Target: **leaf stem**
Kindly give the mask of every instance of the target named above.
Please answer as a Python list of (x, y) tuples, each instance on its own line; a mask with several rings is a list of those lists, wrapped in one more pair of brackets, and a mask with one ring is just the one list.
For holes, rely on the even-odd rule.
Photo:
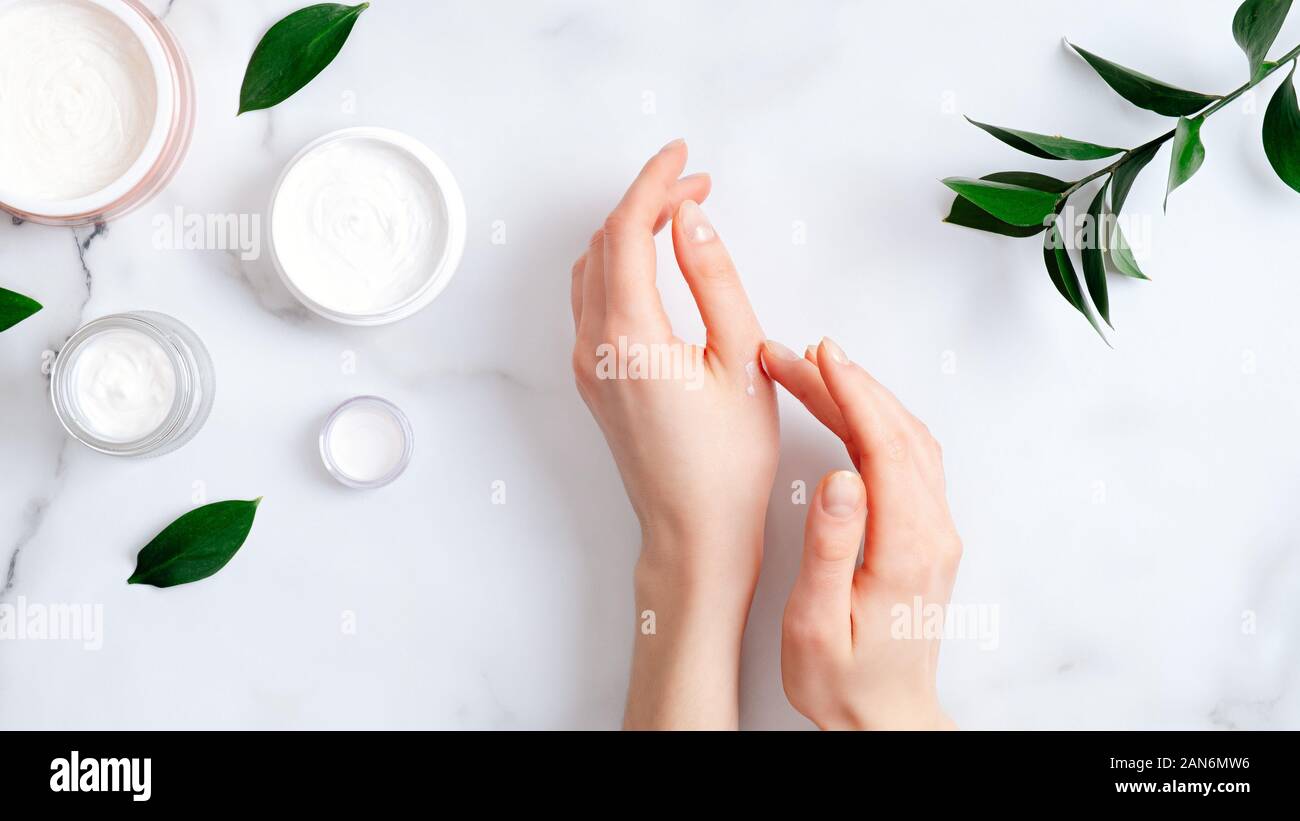
[[(1258, 77), (1236, 89), (1213, 104), (1196, 116), (1202, 119), (1209, 117), (1234, 101), (1288, 63), (1300, 57), (1300, 44), (1271, 64)], [(1062, 194), (1062, 198), (1068, 198), (1088, 183), (1113, 172), (1134, 154), (1172, 139), (1176, 133), (1176, 128), (1171, 130), (1142, 145), (1127, 151), (1114, 162), (1075, 182)]]

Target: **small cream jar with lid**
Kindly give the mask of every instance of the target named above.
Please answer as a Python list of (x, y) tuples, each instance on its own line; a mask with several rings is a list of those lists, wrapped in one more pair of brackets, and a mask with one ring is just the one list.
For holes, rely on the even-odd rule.
[(137, 0), (0, 0), (0, 208), (23, 220), (56, 225), (78, 225), (117, 218), (149, 200), (171, 180), (189, 146), (194, 120), (193, 83), (185, 58), (171, 31)]
[(55, 413), (69, 434), (86, 446), (103, 453), (118, 456), (156, 456), (172, 451), (191, 440), (204, 425), (212, 406), (215, 384), (212, 362), (205, 346), (190, 328), (170, 316), (156, 312), (144, 311), (105, 316), (80, 327), (58, 353), (52, 370), (50, 391)]
[(307, 145), (289, 163), (275, 187), (270, 208), (270, 233), (273, 263), (286, 287), (308, 308), (326, 318), (350, 325), (381, 325), (407, 318), (429, 304), (449, 284), (464, 250), (466, 227), (465, 205), (457, 183), (447, 166), (427, 147), (408, 135), (382, 128), (351, 128), (329, 134)]

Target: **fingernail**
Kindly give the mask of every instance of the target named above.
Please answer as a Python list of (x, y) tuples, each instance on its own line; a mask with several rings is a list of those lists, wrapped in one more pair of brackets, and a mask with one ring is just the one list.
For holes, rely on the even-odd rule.
[(684, 138), (677, 138), (667, 143), (661, 148), (660, 153), (670, 150), (684, 143)]
[(697, 203), (691, 200), (684, 200), (681, 206), (680, 215), (684, 231), (694, 242), (701, 243), (708, 242), (716, 236), (715, 231), (702, 210)]
[(863, 486), (857, 474), (851, 471), (844, 470), (833, 473), (822, 492), (822, 508), (829, 516), (841, 519), (851, 517), (858, 509), (863, 499)]
[(828, 337), (822, 338), (822, 344), (831, 356), (832, 360), (839, 364), (847, 364), (849, 360), (843, 350), (832, 340)]
[(805, 353), (805, 357), (811, 359), (815, 364), (817, 361), (817, 345), (807, 345)]
[(799, 358), (797, 354), (787, 347), (780, 343), (773, 340), (767, 340), (764, 344), (764, 352), (771, 353), (774, 357), (785, 360), (793, 361)]
[(759, 360), (764, 372), (769, 378), (774, 379), (768, 364), (769, 357), (775, 359), (792, 361), (798, 358), (791, 350), (779, 343), (771, 340), (766, 340), (759, 353)]

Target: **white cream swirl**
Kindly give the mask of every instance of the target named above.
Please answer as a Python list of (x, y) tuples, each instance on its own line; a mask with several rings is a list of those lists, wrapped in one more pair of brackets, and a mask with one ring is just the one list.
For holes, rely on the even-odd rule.
[(416, 295), (435, 273), (447, 238), (446, 208), (428, 169), (399, 146), (368, 136), (351, 136), (323, 144), (302, 157), (286, 174), (275, 199), (272, 226), (276, 254), (286, 275), (305, 296), (326, 309), (346, 314), (373, 315), (389, 311)]
[(123, 176), (139, 157), (149, 139), (158, 106), (153, 68), (143, 45), (127, 25), (105, 9), (84, 0), (21, 0), (0, 3), (0, 187), (12, 194), (47, 200), (68, 200), (94, 194)]

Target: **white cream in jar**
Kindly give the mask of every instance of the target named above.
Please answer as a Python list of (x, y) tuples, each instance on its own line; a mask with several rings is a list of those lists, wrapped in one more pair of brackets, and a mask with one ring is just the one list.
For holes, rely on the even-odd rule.
[(334, 410), (327, 419), (320, 433), (320, 452), (326, 469), (340, 482), (353, 488), (379, 488), (395, 480), (407, 468), (413, 451), (414, 435), (409, 420), (399, 408), (387, 400), (373, 396), (359, 396), (349, 400)]
[(89, 197), (128, 177), (148, 149), (159, 150), (162, 144), (155, 136), (159, 112), (159, 43), (143, 41), (122, 14), (138, 15), (131, 7), (80, 0), (0, 0), (0, 187), (4, 201), (17, 203), (74, 201)]
[(129, 442), (141, 440), (157, 430), (167, 418), (174, 405), (176, 393), (176, 371), (164, 348), (154, 339), (139, 331), (128, 329), (112, 329), (91, 337), (80, 350), (71, 376), (76, 406), (87, 429), (97, 437), (110, 442)]
[(351, 324), (379, 324), (399, 320), (427, 305), (448, 282), (464, 248), (464, 204), (450, 171), (432, 152), (411, 137), (385, 129), (361, 128), (335, 132), (307, 146), (289, 165), (276, 188), (272, 203), (271, 232), (275, 264), (287, 286), (306, 306), (330, 319)]

